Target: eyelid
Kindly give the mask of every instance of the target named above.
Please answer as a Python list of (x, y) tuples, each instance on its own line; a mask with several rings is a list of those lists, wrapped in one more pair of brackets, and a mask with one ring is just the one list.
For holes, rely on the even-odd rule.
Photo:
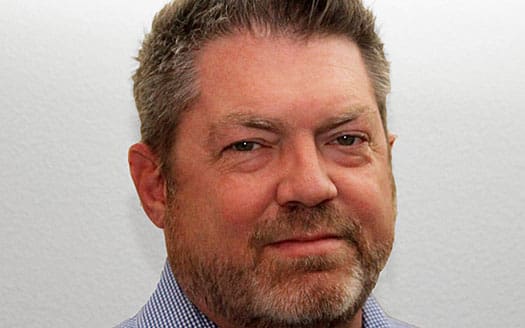
[[(240, 152), (246, 152), (246, 153), (255, 151), (266, 146), (267, 146), (267, 142), (261, 141), (263, 140), (253, 139), (242, 139), (230, 143), (222, 149), (221, 153), (223, 153), (229, 151), (242, 153)], [(253, 149), (245, 150), (246, 151), (235, 149), (236, 146), (243, 143), (252, 144), (253, 144), (254, 148)]]
[(345, 131), (343, 132), (336, 133), (332, 135), (331, 135), (329, 139), (328, 144), (336, 144), (339, 138), (346, 136), (357, 138), (361, 139), (361, 142), (369, 142), (369, 137), (366, 133), (360, 132), (351, 132)]
[[(230, 150), (240, 152), (248, 152), (256, 150), (262, 147), (263, 146), (260, 142), (248, 140), (242, 140), (231, 143), (227, 148), (226, 146), (226, 150)], [(242, 144), (246, 144), (251, 145), (255, 148), (252, 148), (248, 150), (242, 150), (236, 149), (236, 145), (237, 146)]]

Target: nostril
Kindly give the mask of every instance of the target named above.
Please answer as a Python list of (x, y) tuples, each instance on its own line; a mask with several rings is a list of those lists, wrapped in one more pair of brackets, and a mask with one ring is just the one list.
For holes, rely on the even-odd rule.
[(276, 199), (280, 206), (293, 209), (298, 206), (307, 207), (312, 207), (331, 199), (337, 197), (337, 188), (332, 180), (325, 162), (318, 150), (315, 143), (307, 138), (300, 139), (301, 143), (297, 142), (294, 148), (283, 154), (282, 160), (284, 165), (280, 169), (280, 174), (276, 191)]
[(316, 208), (320, 208), (325, 206), (332, 200), (330, 199), (325, 199), (319, 203), (313, 204), (306, 204), (299, 201), (291, 201), (284, 205), (287, 211), (292, 212), (297, 212), (306, 209)]
[(298, 210), (299, 209), (305, 207), (303, 206), (305, 205), (298, 201), (291, 201), (286, 204), (285, 205), (288, 211), (293, 212)]

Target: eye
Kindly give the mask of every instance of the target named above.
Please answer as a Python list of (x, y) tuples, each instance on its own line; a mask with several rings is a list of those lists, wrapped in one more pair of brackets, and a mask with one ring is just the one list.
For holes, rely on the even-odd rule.
[(234, 143), (228, 147), (230, 149), (236, 151), (243, 152), (247, 152), (252, 151), (261, 147), (260, 143), (249, 141), (240, 141)]
[(346, 134), (338, 137), (333, 142), (334, 144), (338, 144), (344, 146), (351, 146), (359, 144), (365, 141), (365, 138), (361, 136), (354, 135), (350, 135)]

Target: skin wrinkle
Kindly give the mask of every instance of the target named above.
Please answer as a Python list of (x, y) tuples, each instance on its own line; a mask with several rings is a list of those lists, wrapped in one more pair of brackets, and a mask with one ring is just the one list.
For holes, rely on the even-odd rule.
[[(207, 140), (208, 150), (212, 153), (215, 160), (219, 160), (223, 145), (219, 142), (228, 136), (228, 132), (236, 129), (242, 127), (265, 131), (278, 135), (281, 139), (286, 136), (286, 127), (291, 128), (288, 124), (276, 118), (269, 118), (261, 117), (248, 111), (247, 113), (236, 111), (230, 113), (225, 117), (212, 125), (208, 134)], [(329, 118), (320, 124), (314, 133), (315, 136), (323, 134), (335, 129), (340, 126), (349, 123), (358, 119), (367, 123), (370, 119), (367, 114), (373, 115), (374, 110), (366, 107), (356, 106), (341, 114), (335, 117)]]
[[(219, 67), (214, 72), (212, 63), (203, 57), (201, 64), (207, 63), (207, 70), (201, 69), (201, 97), (195, 108), (185, 113), (171, 159), (175, 159), (170, 178), (178, 183), (176, 192), (170, 188), (165, 232), (169, 261), (177, 280), (190, 300), (221, 327), (332, 327), (358, 319), (361, 307), (373, 288), (392, 246), (394, 214), (390, 197), (392, 179), (388, 158), (389, 146), (386, 142), (380, 117), (359, 56), (354, 56), (355, 47), (345, 39), (320, 39), (308, 45), (286, 40), (258, 40), (254, 45), (265, 50), (252, 53), (261, 62), (249, 61), (233, 75)], [(272, 129), (279, 128), (281, 141), (260, 155), (259, 151), (244, 153), (228, 152), (228, 163), (210, 161), (210, 143), (219, 149), (230, 142), (229, 137), (253, 128), (235, 125), (239, 123), (266, 129), (269, 121)], [(287, 256), (271, 246), (274, 241), (312, 233), (327, 233), (339, 236), (345, 241), (329, 252), (295, 257)], [(366, 165), (341, 165), (335, 158), (355, 160), (338, 147), (327, 144), (324, 134), (331, 134), (331, 128), (348, 120), (349, 131), (364, 130), (377, 145), (374, 151), (351, 150), (350, 154), (366, 159)], [(316, 47), (321, 47), (333, 61), (337, 56), (348, 65), (352, 65), (355, 74), (334, 75), (331, 69), (323, 70), (323, 62)], [(313, 65), (312, 60), (317, 63), (317, 78), (310, 81), (290, 76), (285, 70), (291, 68), (293, 72), (303, 72)], [(265, 52), (279, 45), (282, 54), (291, 49), (292, 57), (287, 54), (280, 65), (263, 61), (269, 57)], [(249, 174), (244, 174), (239, 166), (245, 158), (264, 162)], [(233, 37), (208, 46), (224, 47), (233, 52), (232, 44), (241, 44)], [(278, 98), (272, 97), (275, 88), (289, 90)], [(268, 84), (256, 76), (261, 72), (274, 83)], [(231, 108), (239, 108), (234, 118), (235, 123), (231, 124)], [(275, 106), (266, 106), (262, 99), (272, 99)], [(336, 194), (330, 193), (327, 184), (336, 186)], [(308, 91), (314, 81), (320, 90)], [(359, 108), (363, 113), (349, 113), (349, 109)], [(336, 127), (333, 132), (344, 131), (346, 127)], [(209, 55), (218, 53), (209, 48)], [(298, 112), (301, 107), (309, 111)]]
[[(361, 327), (361, 309), (389, 255), (394, 237), (395, 207), (395, 186), (391, 170), (390, 151), (393, 140), (387, 131), (386, 97), (390, 89), (389, 64), (383, 52), (383, 45), (374, 29), (374, 16), (358, 0), (300, 1), (265, 0), (259, 1), (230, 0), (223, 2), (207, 0), (182, 0), (169, 3), (157, 14), (138, 54), (139, 67), (134, 75), (134, 96), (141, 122), (141, 142), (130, 149), (130, 169), (145, 211), (155, 225), (164, 230), (169, 263), (179, 285), (193, 304), (221, 328)], [(278, 243), (284, 238), (301, 238), (314, 233), (332, 235), (312, 243)], [(363, 138), (366, 142), (348, 144), (337, 139), (344, 134)], [(230, 147), (233, 143), (244, 140), (261, 143), (254, 148)], [(364, 111), (354, 118), (351, 111)]]
[(134, 83), (134, 95), (141, 121), (141, 133), (143, 142), (149, 145), (160, 158), (161, 167), (169, 167), (168, 159), (179, 117), (195, 100), (199, 93), (198, 83), (194, 83), (196, 75), (194, 58), (198, 52), (206, 46), (208, 42), (239, 33), (247, 33), (262, 38), (277, 38), (287, 37), (292, 39), (306, 41), (312, 38), (323, 38), (329, 36), (342, 36), (358, 45), (363, 55), (368, 74), (371, 79), (384, 128), (386, 133), (386, 96), (390, 89), (389, 64), (385, 57), (382, 43), (374, 29), (374, 15), (364, 7), (361, 1), (330, 1), (324, 2), (282, 1), (278, 0), (258, 2), (232, 1), (225, 3), (203, 0), (201, 1), (174, 1), (165, 6), (156, 16), (152, 25), (152, 31), (146, 36), (137, 58), (141, 65), (133, 77)]
[(212, 124), (207, 138), (210, 152), (215, 160), (219, 160), (224, 147), (228, 145), (222, 142), (222, 140), (227, 139), (231, 132), (229, 131), (235, 131), (241, 128), (248, 128), (268, 132), (277, 135), (282, 135), (283, 133), (285, 124), (276, 119), (268, 119), (257, 116), (253, 114), (238, 112), (233, 112), (217, 122)]
[(316, 135), (325, 133), (338, 127), (342, 125), (356, 120), (360, 118), (367, 112), (373, 112), (373, 110), (366, 108), (360, 107), (355, 108), (357, 109), (351, 109), (347, 112), (339, 115), (335, 117), (326, 119), (322, 124), (317, 128), (315, 133)]
[[(134, 75), (134, 95), (141, 122), (141, 144), (130, 148), (130, 164), (134, 181), (148, 216), (159, 228), (164, 228), (169, 263), (178, 282), (190, 301), (221, 328), (258, 327), (360, 327), (362, 306), (387, 259), (392, 245), (395, 217), (395, 187), (391, 171), (390, 148), (392, 143), (387, 131), (386, 97), (390, 89), (389, 64), (383, 52), (383, 45), (374, 29), (374, 15), (358, 0), (298, 1), (265, 0), (257, 1), (233, 0), (182, 0), (169, 3), (157, 14), (138, 54), (139, 67)], [(300, 239), (310, 234), (331, 234), (317, 242), (279, 243), (292, 237)], [(350, 138), (363, 136), (363, 143), (346, 143), (339, 139), (344, 134)], [(252, 118), (238, 122), (227, 117), (232, 111)], [(254, 148), (231, 147), (242, 140), (259, 144)], [(347, 114), (357, 108), (367, 113), (354, 116)], [(213, 124), (225, 121), (216, 129)]]

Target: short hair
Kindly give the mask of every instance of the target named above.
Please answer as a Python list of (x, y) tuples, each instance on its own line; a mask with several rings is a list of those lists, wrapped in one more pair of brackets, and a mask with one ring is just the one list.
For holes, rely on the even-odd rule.
[(195, 59), (198, 52), (208, 42), (227, 35), (242, 31), (256, 32), (262, 29), (269, 34), (282, 35), (290, 37), (306, 38), (316, 36), (343, 36), (356, 43), (364, 60), (373, 88), (385, 132), (387, 131), (386, 118), (386, 97), (390, 90), (389, 64), (384, 53), (383, 44), (375, 30), (375, 18), (370, 10), (364, 7), (360, 0), (182, 0), (168, 3), (154, 18), (151, 31), (146, 36), (137, 57), (139, 66), (133, 77), (134, 85), (134, 96), (141, 123), (141, 141), (148, 145), (159, 158), (162, 170), (170, 163), (168, 161), (170, 150), (174, 143), (176, 129), (182, 113), (190, 108), (199, 95), (195, 65)]

